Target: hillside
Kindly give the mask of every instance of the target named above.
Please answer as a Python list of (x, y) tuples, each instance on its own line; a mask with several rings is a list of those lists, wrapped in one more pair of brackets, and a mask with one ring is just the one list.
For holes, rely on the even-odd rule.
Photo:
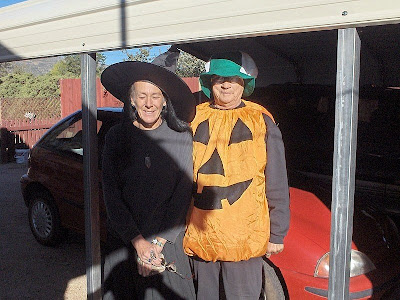
[(27, 60), (12, 62), (8, 63), (8, 69), (11, 70), (15, 68), (20, 68), (24, 71), (36, 75), (42, 75), (47, 73), (51, 70), (55, 63), (59, 62), (58, 61), (64, 59), (62, 58), (64, 57), (61, 56), (57, 57), (41, 58), (37, 59)]

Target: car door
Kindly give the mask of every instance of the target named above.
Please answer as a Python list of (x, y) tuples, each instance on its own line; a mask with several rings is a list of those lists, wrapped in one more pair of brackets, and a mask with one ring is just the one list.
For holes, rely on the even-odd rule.
[[(83, 233), (85, 228), (84, 217), (84, 197), (83, 174), (83, 152), (82, 129), (82, 119), (80, 113), (62, 123), (45, 136), (38, 146), (41, 150), (40, 168), (42, 175), (42, 180), (55, 199), (63, 226), (74, 229)], [(97, 130), (101, 129), (102, 121), (97, 121)]]

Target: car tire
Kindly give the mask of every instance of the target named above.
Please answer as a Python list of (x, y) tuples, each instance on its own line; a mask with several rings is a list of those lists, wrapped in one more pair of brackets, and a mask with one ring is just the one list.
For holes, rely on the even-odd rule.
[(61, 227), (60, 219), (57, 208), (52, 197), (47, 193), (42, 191), (33, 192), (30, 198), (28, 214), (29, 222), (31, 230), (36, 240), (41, 244), (47, 246), (56, 246), (61, 240), (63, 235), (63, 231)]
[(274, 268), (264, 259), (263, 262), (263, 268), (262, 277), (263, 275), (262, 292), (260, 298), (260, 299), (277, 300), (285, 300), (285, 294), (283, 289), (282, 284), (276, 273)]

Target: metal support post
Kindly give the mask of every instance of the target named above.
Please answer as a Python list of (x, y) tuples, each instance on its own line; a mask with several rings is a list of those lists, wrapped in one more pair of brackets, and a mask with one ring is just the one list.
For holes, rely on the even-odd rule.
[(101, 263), (100, 240), (99, 211), (99, 194), (98, 190), (99, 184), (98, 178), (97, 119), (96, 84), (96, 53), (90, 54), (81, 54), (82, 102), (83, 141), (84, 151), (84, 189), (85, 211), (85, 232), (86, 264), (87, 286), (87, 299), (101, 299), (102, 295), (101, 288)]
[(329, 283), (328, 298), (334, 300), (349, 299), (349, 287), (351, 247), (353, 224), (355, 178), (357, 136), (360, 60), (360, 40), (357, 32), (355, 28), (340, 29), (338, 33), (337, 66), (336, 101), (334, 144), (332, 198), (331, 215), (332, 213), (330, 246)]

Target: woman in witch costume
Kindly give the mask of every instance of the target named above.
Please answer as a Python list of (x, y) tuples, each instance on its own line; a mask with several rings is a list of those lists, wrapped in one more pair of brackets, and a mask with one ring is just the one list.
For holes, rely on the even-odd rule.
[(137, 62), (123, 62), (109, 66), (103, 73), (101, 79), (103, 85), (109, 92), (124, 103), (124, 117), (121, 123), (111, 128), (107, 134), (103, 154), (103, 192), (108, 218), (108, 229), (104, 269), (104, 298), (125, 299), (194, 299), (195, 297), (189, 262), (182, 248), (183, 233), (185, 226), (185, 219), (191, 200), (193, 166), (192, 159), (192, 135), (187, 123), (193, 119), (195, 110), (195, 101), (191, 92), (184, 82), (173, 73), (161, 67), (149, 63)]

